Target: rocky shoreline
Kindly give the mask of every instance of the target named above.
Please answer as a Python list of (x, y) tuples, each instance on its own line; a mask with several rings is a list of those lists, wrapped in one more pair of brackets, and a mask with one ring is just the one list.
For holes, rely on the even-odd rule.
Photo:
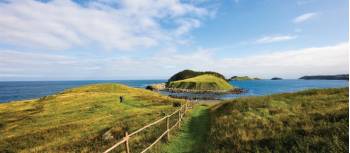
[(163, 90), (168, 92), (175, 93), (184, 93), (201, 94), (239, 94), (247, 92), (247, 90), (242, 88), (236, 88), (229, 90), (196, 90), (182, 89), (170, 88), (166, 88)]

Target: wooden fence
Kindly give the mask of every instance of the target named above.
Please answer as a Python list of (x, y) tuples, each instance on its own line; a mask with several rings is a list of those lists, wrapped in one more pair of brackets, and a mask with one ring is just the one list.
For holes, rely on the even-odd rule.
[[(126, 130), (125, 135), (121, 140), (105, 151), (103, 152), (106, 153), (110, 152), (114, 149), (119, 146), (123, 144), (125, 145), (125, 151), (126, 153), (130, 153), (129, 143), (129, 139), (133, 136), (146, 129), (156, 124), (162, 122), (160, 121), (166, 120), (166, 126), (167, 130), (162, 133), (155, 141), (141, 152), (142, 153), (144, 153), (150, 149), (165, 136), (166, 136), (166, 140), (168, 140), (169, 142), (170, 132), (174, 127), (178, 126), (180, 128), (182, 119), (186, 112), (188, 108), (189, 108), (187, 102), (186, 104), (181, 106), (178, 110), (174, 111), (173, 113), (162, 118), (139, 129), (130, 134), (129, 134)], [(178, 115), (178, 119), (176, 123), (171, 127), (170, 126), (170, 117), (174, 115)]]

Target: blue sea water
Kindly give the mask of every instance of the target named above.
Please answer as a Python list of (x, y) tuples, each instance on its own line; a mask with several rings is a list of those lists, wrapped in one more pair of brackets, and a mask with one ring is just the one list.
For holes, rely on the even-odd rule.
[(204, 99), (229, 99), (246, 96), (258, 96), (274, 94), (279, 93), (287, 93), (299, 91), (307, 89), (320, 88), (335, 88), (348, 87), (349, 83), (347, 80), (250, 80), (246, 81), (230, 81), (230, 84), (240, 88), (247, 89), (247, 92), (240, 94), (225, 94), (221, 95), (215, 94), (201, 94), (179, 93), (175, 93), (161, 92), (167, 95), (171, 95), (175, 97), (183, 97), (197, 99), (195, 98)]
[(165, 80), (92, 80), (90, 81), (8, 81), (4, 81), (0, 82), (0, 103), (5, 102), (37, 98), (53, 94), (64, 90), (70, 88), (77, 87), (90, 84), (103, 83), (121, 83), (133, 87), (143, 88), (150, 84), (165, 82)]
[[(0, 102), (6, 102), (18, 100), (30, 99), (37, 98), (55, 93), (62, 91), (66, 89), (80, 86), (84, 85), (100, 83), (121, 83), (130, 86), (134, 87), (143, 88), (150, 84), (165, 82), (165, 80), (102, 80), (100, 81), (18, 81), (0, 82)], [(300, 91), (305, 89), (316, 88), (332, 88), (347, 87), (349, 83), (345, 80), (253, 80), (249, 81), (231, 81), (230, 83), (238, 87), (243, 88), (248, 90), (247, 93), (236, 95), (238, 94), (216, 95), (212, 95), (220, 99), (225, 99), (238, 97), (245, 96), (252, 96), (267, 95), (276, 93), (280, 93)], [(164, 94), (170, 94), (166, 93), (162, 92)]]

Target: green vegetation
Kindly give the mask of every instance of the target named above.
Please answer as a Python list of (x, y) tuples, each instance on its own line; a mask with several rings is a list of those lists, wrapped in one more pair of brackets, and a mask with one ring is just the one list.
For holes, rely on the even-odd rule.
[(210, 74), (218, 77), (224, 80), (226, 80), (224, 76), (222, 74), (215, 72), (208, 71), (204, 72), (201, 72), (189, 70), (184, 70), (180, 72), (179, 72), (174, 75), (168, 80), (168, 84), (173, 81), (183, 80), (186, 79), (195, 77), (201, 75), (206, 74)]
[[(176, 109), (171, 105), (174, 103), (183, 103), (185, 101), (175, 100), (147, 90), (132, 88), (123, 85), (115, 84), (95, 84), (71, 89), (51, 96), (47, 96), (39, 99), (14, 102), (0, 104), (0, 152), (101, 152), (115, 143), (123, 136), (125, 130), (132, 132), (141, 127), (160, 118)], [(131, 139), (130, 143), (132, 152), (139, 152), (140, 148), (144, 148), (157, 138), (166, 127), (163, 123), (154, 127)], [(123, 104), (119, 102), (119, 96), (125, 96)]]
[(349, 80), (349, 74), (341, 74), (339, 75), (320, 75), (308, 76), (304, 76), (298, 79), (309, 80)]
[(228, 82), (223, 79), (220, 78), (213, 75), (207, 74), (203, 74), (205, 75), (202, 75), (187, 79), (183, 80), (175, 81), (169, 83), (168, 88), (182, 89), (193, 90), (228, 90), (233, 89), (233, 85), (232, 87)]
[(168, 153), (203, 153), (205, 148), (204, 149), (205, 142), (209, 128), (209, 124), (208, 107), (203, 105), (198, 105), (194, 107), (194, 108), (190, 113), (189, 112), (190, 116), (184, 123), (185, 123), (181, 128), (181, 129), (179, 133), (176, 137), (170, 139), (170, 143), (163, 148), (163, 152)]
[(234, 76), (229, 79), (231, 80), (239, 81), (252, 80), (261, 80), (258, 78), (251, 78), (247, 76)]
[(349, 132), (349, 117), (348, 88), (340, 89), (328, 89), (310, 90), (288, 94), (279, 94), (270, 96), (258, 97), (241, 98), (233, 100), (211, 107), (210, 112), (210, 128), (208, 140), (208, 152), (212, 153), (251, 152), (269, 153), (274, 152), (313, 152), (317, 153), (328, 152), (349, 152), (348, 140)]
[(271, 78), (271, 80), (281, 80), (283, 79), (278, 77), (275, 77)]

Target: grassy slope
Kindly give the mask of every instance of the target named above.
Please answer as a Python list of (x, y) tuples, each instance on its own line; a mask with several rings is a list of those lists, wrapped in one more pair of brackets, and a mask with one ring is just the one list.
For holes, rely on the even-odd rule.
[(215, 153), (248, 152), (348, 152), (348, 129), (349, 121), (348, 117), (349, 113), (348, 94), (348, 89), (329, 89), (311, 90), (289, 94), (281, 94), (270, 96), (260, 97), (242, 98), (221, 104), (211, 108), (210, 112), (211, 122), (210, 120), (211, 127), (209, 135), (209, 152)]
[(196, 90), (228, 90), (233, 88), (231, 85), (224, 80), (215, 76), (206, 74), (204, 75), (202, 75), (195, 77), (183, 80), (176, 81), (170, 82), (168, 87), (171, 88), (185, 89)]
[[(176, 109), (171, 105), (175, 100), (171, 99), (156, 93), (141, 89), (131, 88), (123, 85), (113, 84), (97, 84), (71, 89), (61, 93), (39, 99), (0, 104), (0, 152), (98, 152), (103, 150), (115, 143), (115, 139), (109, 140), (105, 140), (101, 137), (107, 130), (118, 138), (122, 137), (124, 130), (133, 131), (152, 121), (162, 117), (162, 113), (168, 113)], [(150, 135), (153, 140), (153, 135), (147, 132), (131, 142), (133, 144), (132, 149), (144, 146), (142, 142), (144, 135)], [(119, 96), (125, 95), (125, 103), (119, 103)]]
[(177, 137), (171, 137), (170, 142), (170, 143), (163, 148), (163, 152), (168, 153), (200, 153), (204, 152), (203, 147), (204, 144), (206, 139), (209, 126), (208, 110), (208, 106), (202, 106), (196, 105), (190, 114), (190, 117), (181, 128), (181, 130)]

